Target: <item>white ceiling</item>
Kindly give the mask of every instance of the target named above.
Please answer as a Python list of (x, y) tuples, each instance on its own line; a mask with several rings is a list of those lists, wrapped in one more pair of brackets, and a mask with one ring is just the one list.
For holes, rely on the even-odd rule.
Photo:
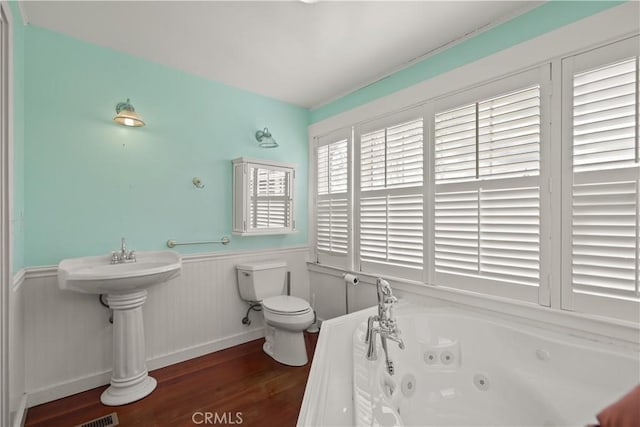
[(316, 107), (364, 86), (408, 65), (432, 51), (462, 38), (470, 33), (520, 14), (541, 3), (537, 1), (396, 1), (352, 2), (320, 1), (312, 5), (296, 1), (237, 1), (26, 1), (21, 4), (26, 22), (230, 85), (308, 108)]

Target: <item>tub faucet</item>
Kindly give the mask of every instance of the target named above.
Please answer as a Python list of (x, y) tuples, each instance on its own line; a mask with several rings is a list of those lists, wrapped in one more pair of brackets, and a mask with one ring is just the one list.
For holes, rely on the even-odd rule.
[[(385, 356), (387, 370), (390, 375), (393, 375), (394, 371), (393, 361), (389, 359), (388, 354), (387, 339), (398, 343), (400, 349), (404, 349), (404, 342), (399, 336), (401, 332), (397, 327), (396, 321), (393, 316), (393, 305), (397, 302), (397, 298), (393, 296), (390, 284), (382, 278), (378, 278), (376, 283), (378, 300), (378, 315), (368, 317), (367, 331), (365, 337), (365, 341), (368, 345), (367, 356), (367, 360), (377, 360), (376, 339), (376, 335), (380, 336), (381, 343)], [(376, 327), (375, 323), (379, 324)]]
[(136, 262), (135, 250), (131, 250), (127, 252), (124, 236), (121, 240), (121, 247), (120, 251), (113, 251), (111, 255), (111, 264), (118, 264), (123, 263)]

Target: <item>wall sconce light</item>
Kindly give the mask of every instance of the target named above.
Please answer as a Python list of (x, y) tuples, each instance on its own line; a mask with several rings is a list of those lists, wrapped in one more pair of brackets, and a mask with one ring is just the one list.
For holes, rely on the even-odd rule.
[(126, 102), (121, 102), (116, 105), (116, 111), (117, 115), (112, 119), (117, 123), (124, 126), (138, 127), (145, 126), (145, 123), (140, 116), (136, 113), (134, 108), (129, 99), (127, 98)]
[(272, 136), (269, 130), (265, 126), (264, 130), (258, 130), (255, 135), (260, 147), (265, 148), (275, 148), (279, 146), (279, 145)]

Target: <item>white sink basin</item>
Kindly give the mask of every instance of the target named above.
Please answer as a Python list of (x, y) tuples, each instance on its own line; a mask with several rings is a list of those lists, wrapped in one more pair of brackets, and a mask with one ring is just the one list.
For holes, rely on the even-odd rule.
[(152, 285), (162, 283), (179, 275), (181, 270), (182, 262), (180, 254), (173, 251), (144, 251), (136, 253), (137, 262), (111, 264), (111, 255), (75, 258), (63, 260), (58, 266), (58, 283), (61, 289), (72, 290), (85, 293), (100, 294), (114, 294), (129, 293), (144, 289)]

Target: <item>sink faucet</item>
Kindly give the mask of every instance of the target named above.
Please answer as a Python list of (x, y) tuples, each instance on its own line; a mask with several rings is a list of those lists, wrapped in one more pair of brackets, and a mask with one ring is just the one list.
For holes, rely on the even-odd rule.
[[(401, 332), (397, 327), (396, 321), (393, 316), (393, 306), (398, 300), (392, 293), (391, 285), (385, 280), (378, 277), (376, 282), (378, 302), (378, 315), (368, 317), (367, 331), (365, 337), (365, 341), (368, 345), (367, 356), (368, 360), (377, 360), (376, 335), (380, 336), (381, 343), (385, 356), (386, 367), (389, 374), (393, 376), (394, 372), (393, 361), (389, 359), (388, 352), (387, 339), (398, 343), (400, 350), (405, 348), (403, 340), (399, 336)], [(376, 321), (378, 325), (375, 325)]]
[(135, 250), (131, 250), (127, 252), (125, 239), (124, 236), (121, 240), (121, 248), (119, 252), (113, 251), (111, 255), (111, 264), (118, 264), (123, 263), (136, 262)]
[(121, 243), (120, 258), (122, 259), (126, 259), (126, 254), (127, 256), (126, 249), (126, 244), (125, 239), (123, 236), (121, 239)]

